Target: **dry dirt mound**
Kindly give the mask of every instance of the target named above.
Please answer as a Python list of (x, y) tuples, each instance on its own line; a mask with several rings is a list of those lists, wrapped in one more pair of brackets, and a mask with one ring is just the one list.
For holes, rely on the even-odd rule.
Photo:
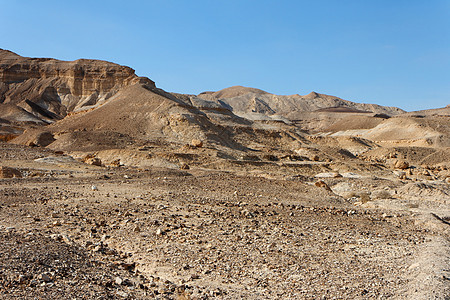
[(234, 86), (232, 87), (226, 88), (216, 92), (204, 92), (199, 94), (199, 97), (212, 99), (216, 99), (216, 100), (224, 98), (230, 98), (244, 95), (248, 93), (261, 94), (268, 94), (268, 93), (264, 91), (259, 89), (240, 86)]
[(447, 107), (441, 108), (431, 109), (425, 110), (415, 111), (402, 114), (402, 116), (414, 116), (418, 117), (425, 116), (450, 116), (450, 105), (445, 106)]
[(343, 150), (345, 149), (352, 154), (355, 155), (380, 147), (375, 143), (371, 141), (361, 138), (349, 136), (338, 136), (334, 137), (328, 136), (309, 136), (308, 139), (318, 146), (319, 149), (332, 147)]
[(34, 146), (45, 147), (49, 145), (55, 141), (53, 134), (47, 131), (45, 131), (38, 129), (27, 129), (23, 134), (13, 140), (12, 143), (25, 145), (30, 146)]
[(327, 128), (323, 129), (324, 132), (334, 132), (350, 130), (363, 129), (370, 129), (375, 127), (385, 120), (382, 118), (373, 116), (361, 115), (354, 115), (352, 116), (346, 116)]
[(365, 138), (378, 142), (384, 142), (389, 144), (398, 145), (404, 144), (410, 146), (433, 146), (450, 147), (450, 118), (446, 117), (428, 117), (424, 118), (402, 117), (398, 117), (396, 118), (391, 118), (384, 121), (377, 126), (364, 132), (361, 136)]
[(450, 195), (450, 191), (447, 184), (418, 183), (409, 183), (399, 188), (397, 192), (399, 196), (404, 199), (413, 200), (422, 200), (420, 201), (428, 200), (438, 202), (449, 205)]
[(341, 107), (337, 106), (339, 107), (332, 107), (322, 108), (315, 111), (320, 112), (337, 112), (354, 113), (371, 113), (371, 111), (364, 111), (352, 108), (345, 107)]

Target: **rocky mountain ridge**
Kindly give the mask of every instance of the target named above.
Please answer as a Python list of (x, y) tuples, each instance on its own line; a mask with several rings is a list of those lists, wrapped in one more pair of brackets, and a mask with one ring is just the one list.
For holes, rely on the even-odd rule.
[(83, 59), (72, 61), (62, 61), (50, 58), (29, 58), (20, 56), (10, 51), (0, 49), (0, 103), (14, 105), (34, 115), (38, 118), (51, 122), (64, 117), (71, 112), (95, 105), (110, 98), (122, 88), (138, 81), (154, 87), (154, 82), (146, 78), (139, 78), (131, 68), (104, 61)]
[(338, 111), (351, 112), (360, 112), (396, 115), (405, 112), (397, 107), (389, 107), (372, 104), (358, 103), (342, 99), (338, 97), (312, 92), (306, 95), (274, 95), (261, 90), (239, 86), (234, 86), (215, 92), (205, 92), (193, 97), (217, 102), (224, 106), (229, 108), (235, 113), (239, 115), (244, 115), (251, 118), (251, 114), (275, 115), (282, 116), (292, 120), (300, 118), (302, 113), (307, 112), (312, 112), (320, 110)]
[[(405, 123), (385, 121), (392, 116), (401, 116), (404, 111), (398, 108), (352, 102), (336, 97), (313, 92), (307, 95), (276, 96), (260, 89), (237, 86), (214, 92), (205, 92), (198, 95), (172, 94), (157, 88), (153, 81), (145, 77), (138, 77), (133, 69), (104, 61), (82, 59), (68, 62), (49, 58), (26, 58), (6, 50), (0, 50), (0, 130), (2, 139), (7, 140), (19, 135), (28, 128), (24, 135), (16, 139), (16, 143), (47, 146), (57, 150), (113, 149), (148, 143), (181, 145), (189, 143), (193, 139), (202, 141), (217, 150), (222, 149), (233, 157), (247, 156), (246, 150), (291, 152), (304, 145), (312, 144), (306, 136), (331, 132), (336, 136), (352, 134), (362, 138), (368, 136), (388, 140), (385, 135), (393, 135), (396, 144), (396, 129), (390, 130), (383, 136), (371, 134), (372, 128), (392, 124), (399, 128)], [(420, 145), (436, 144), (447, 146), (446, 133), (433, 129), (425, 122), (418, 131), (419, 126), (412, 126), (410, 132), (413, 137), (416, 131), (424, 136), (416, 139)], [(345, 133), (349, 128), (354, 131)]]

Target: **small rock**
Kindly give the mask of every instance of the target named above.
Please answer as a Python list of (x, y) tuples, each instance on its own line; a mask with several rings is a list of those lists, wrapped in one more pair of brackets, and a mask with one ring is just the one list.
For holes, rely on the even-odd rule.
[(123, 281), (123, 279), (119, 277), (116, 277), (115, 279), (115, 283), (118, 285), (122, 285)]
[(92, 165), (98, 166), (102, 166), (102, 163), (100, 159), (95, 157), (91, 157), (87, 159), (86, 158), (85, 163)]
[(98, 245), (94, 247), (93, 251), (96, 252), (101, 252), (103, 249), (102, 245)]
[(183, 163), (180, 165), (180, 169), (185, 170), (189, 170), (190, 168), (191, 167), (187, 164), (185, 163)]
[(52, 234), (51, 233), (50, 238), (54, 240), (59, 241), (62, 239), (62, 235), (60, 234)]
[(115, 293), (119, 296), (124, 297), (122, 298), (127, 298), (128, 296), (128, 294), (126, 292), (122, 291), (118, 291)]
[(331, 189), (324, 181), (320, 180), (316, 182), (315, 181), (315, 186), (324, 188), (329, 191), (333, 191)]
[(406, 177), (406, 172), (397, 170), (394, 170), (393, 172), (395, 176), (396, 176), (401, 179), (407, 178)]
[(73, 241), (66, 235), (65, 234), (61, 235), (62, 237), (62, 239), (66, 244), (71, 245), (73, 244)]
[(164, 233), (159, 227), (156, 231), (156, 235), (162, 235)]
[(201, 140), (197, 139), (193, 139), (190, 144), (190, 145), (194, 147), (201, 148), (203, 146), (203, 142)]
[(18, 281), (21, 285), (22, 284), (27, 280), (27, 276), (22, 274), (20, 275), (19, 276)]
[(335, 178), (342, 177), (342, 175), (336, 172), (328, 172), (324, 173), (320, 173), (315, 175), (316, 178)]
[(98, 190), (97, 186), (93, 185), (91, 186), (91, 190), (95, 191), (99, 191)]
[(195, 280), (200, 278), (201, 277), (197, 274), (193, 274), (190, 276), (190, 280)]
[(3, 166), (1, 167), (0, 168), (0, 178), (22, 178), (22, 174), (20, 170), (15, 168), (5, 167), (7, 166)]
[(52, 280), (52, 279), (49, 275), (48, 273), (43, 273), (39, 275), (38, 278), (38, 279), (43, 281), (46, 282), (51, 282)]
[(103, 234), (105, 235), (102, 235), (101, 240), (101, 242), (105, 242), (109, 237), (107, 234)]
[(405, 169), (409, 168), (409, 163), (407, 161), (403, 160), (397, 160), (395, 163), (394, 167), (401, 170), (405, 170)]

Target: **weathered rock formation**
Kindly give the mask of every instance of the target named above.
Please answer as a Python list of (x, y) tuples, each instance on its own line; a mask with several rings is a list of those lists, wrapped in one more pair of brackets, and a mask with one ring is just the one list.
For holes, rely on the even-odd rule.
[(70, 112), (79, 110), (85, 107), (97, 105), (103, 101), (107, 100), (122, 88), (138, 81), (144, 82), (150, 86), (154, 87), (154, 83), (147, 78), (139, 78), (131, 68), (104, 61), (81, 59), (70, 62), (47, 58), (26, 58), (9, 51), (0, 49), (0, 103), (15, 105), (43, 120), (50, 122), (63, 118)]

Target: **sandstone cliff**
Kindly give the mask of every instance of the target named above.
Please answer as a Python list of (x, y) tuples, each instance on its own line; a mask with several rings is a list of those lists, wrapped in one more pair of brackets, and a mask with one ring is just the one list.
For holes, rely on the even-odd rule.
[(10, 51), (0, 49), (0, 103), (15, 105), (43, 120), (50, 122), (65, 117), (68, 113), (82, 109), (88, 106), (94, 106), (111, 97), (123, 87), (139, 81), (153, 87), (155, 83), (147, 78), (140, 78), (135, 75), (135, 71), (131, 68), (104, 61), (81, 59), (73, 61), (63, 61), (47, 58), (29, 58), (20, 56)]

